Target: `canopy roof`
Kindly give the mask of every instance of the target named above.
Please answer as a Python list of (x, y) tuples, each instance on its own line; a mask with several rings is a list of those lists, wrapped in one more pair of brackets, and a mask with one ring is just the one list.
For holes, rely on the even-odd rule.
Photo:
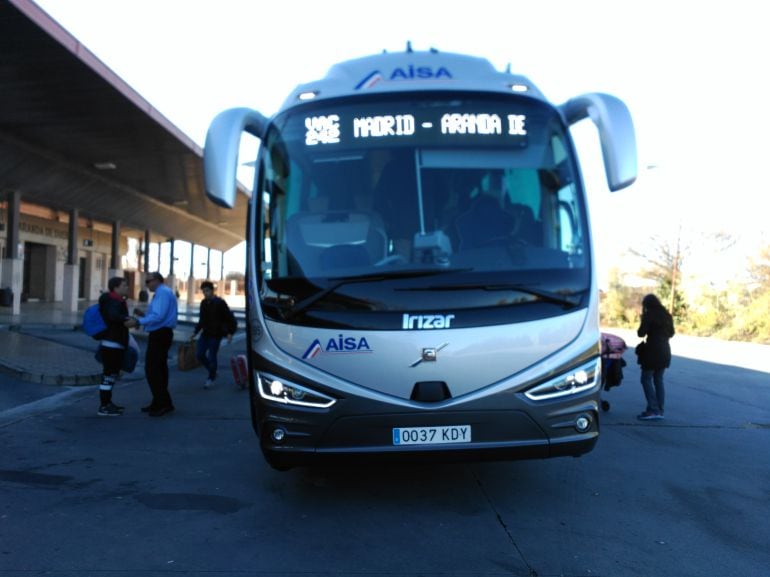
[(248, 198), (241, 190), (233, 210), (218, 207), (206, 198), (203, 186), (202, 149), (169, 121), (33, 2), (26, 0), (0, 1), (0, 191), (19, 190), (24, 201), (63, 211), (78, 209), (82, 217), (107, 222), (120, 221), (124, 233), (134, 229), (141, 235), (149, 229), (153, 241), (173, 238), (224, 251), (244, 240)]

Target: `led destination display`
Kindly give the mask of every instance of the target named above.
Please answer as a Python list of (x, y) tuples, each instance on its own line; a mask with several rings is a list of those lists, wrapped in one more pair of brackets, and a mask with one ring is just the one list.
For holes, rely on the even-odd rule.
[(435, 145), (472, 141), (478, 144), (515, 144), (520, 146), (526, 142), (527, 130), (527, 118), (525, 114), (486, 112), (457, 112), (437, 113), (433, 112), (419, 115), (407, 114), (353, 115), (329, 114), (304, 117), (305, 135), (305, 145), (310, 146), (336, 144), (362, 144), (366, 141), (403, 140), (422, 145), (431, 144)]

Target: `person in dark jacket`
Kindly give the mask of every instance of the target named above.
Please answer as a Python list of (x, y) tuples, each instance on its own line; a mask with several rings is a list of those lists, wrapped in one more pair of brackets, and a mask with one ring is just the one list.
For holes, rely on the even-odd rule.
[(104, 332), (100, 335), (100, 355), (103, 368), (102, 381), (99, 388), (100, 404), (97, 414), (101, 416), (118, 416), (123, 414), (124, 408), (112, 403), (112, 389), (119, 376), (125, 352), (129, 344), (129, 330), (123, 325), (129, 316), (126, 300), (129, 287), (124, 277), (113, 277), (108, 280), (108, 292), (103, 293), (99, 299), (99, 310), (107, 326)]
[(642, 311), (640, 325), (637, 332), (638, 336), (647, 338), (637, 348), (638, 359), (641, 369), (641, 380), (648, 407), (637, 417), (642, 420), (658, 420), (663, 419), (665, 398), (664, 375), (665, 370), (670, 366), (671, 358), (671, 351), (669, 341), (675, 334), (672, 316), (664, 307), (658, 298), (652, 294), (647, 294), (642, 301)]
[(207, 371), (207, 379), (204, 384), (204, 388), (210, 388), (215, 383), (218, 367), (217, 357), (222, 338), (226, 337), (229, 344), (237, 327), (235, 319), (226, 301), (215, 295), (213, 282), (205, 281), (200, 285), (205, 298), (200, 302), (199, 318), (190, 340), (193, 341), (199, 333), (202, 333), (198, 341), (196, 349), (196, 356)]

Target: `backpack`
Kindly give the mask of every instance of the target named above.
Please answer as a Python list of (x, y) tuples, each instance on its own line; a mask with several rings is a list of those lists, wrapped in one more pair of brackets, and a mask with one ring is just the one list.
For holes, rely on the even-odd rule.
[(232, 310), (228, 310), (229, 317), (228, 320), (228, 324), (229, 334), (233, 334), (237, 331), (238, 323), (236, 318)]
[(218, 308), (218, 313), (225, 317), (221, 326), (224, 334), (235, 334), (238, 325), (237, 320), (234, 314), (227, 304), (225, 300), (220, 297), (215, 297), (215, 303)]
[(606, 358), (603, 359), (602, 374), (602, 379), (604, 382), (604, 390), (608, 391), (613, 387), (618, 386), (622, 383), (623, 377), (623, 368), (627, 364), (625, 360), (621, 358), (618, 359)]
[(107, 329), (107, 325), (103, 318), (100, 309), (99, 304), (95, 303), (88, 307), (84, 312), (82, 326), (83, 331), (88, 335), (97, 340), (101, 340), (102, 333), (104, 333)]

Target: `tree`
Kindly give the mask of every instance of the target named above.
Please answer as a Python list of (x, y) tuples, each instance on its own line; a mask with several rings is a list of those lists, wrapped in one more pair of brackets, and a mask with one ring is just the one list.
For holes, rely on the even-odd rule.
[(712, 284), (700, 287), (698, 294), (688, 294), (690, 304), (686, 321), (679, 326), (680, 331), (685, 333), (702, 336), (711, 336), (723, 338), (731, 338), (736, 308), (730, 305), (737, 300), (735, 295), (740, 295), (742, 288), (738, 282), (726, 288), (721, 288)]
[(638, 322), (640, 303), (645, 291), (642, 287), (632, 286), (622, 280), (620, 271), (614, 267), (610, 272), (607, 290), (601, 292), (599, 305), (600, 311), (600, 321), (603, 326), (623, 328), (634, 328)]
[(665, 240), (657, 236), (650, 237), (647, 250), (643, 252), (636, 249), (629, 249), (630, 253), (646, 261), (647, 265), (640, 274), (644, 278), (651, 280), (657, 285), (658, 296), (664, 304), (668, 303), (669, 310), (677, 324), (686, 318), (687, 305), (683, 295), (677, 284), (680, 279), (683, 262), (690, 251), (689, 244), (683, 244), (680, 225), (676, 238), (670, 241)]
[(760, 249), (759, 253), (756, 257), (749, 260), (749, 275), (753, 282), (757, 284), (759, 289), (770, 290), (770, 245), (766, 245)]
[[(648, 264), (639, 275), (652, 281), (656, 284), (659, 298), (669, 309), (677, 325), (695, 327), (695, 323), (689, 317), (689, 306), (687, 297), (682, 289), (682, 272), (686, 261), (692, 252), (691, 243), (683, 238), (681, 225), (674, 239), (668, 240), (656, 236), (650, 237), (645, 251), (630, 249), (631, 253)], [(711, 252), (723, 252), (735, 244), (737, 240), (733, 235), (719, 231), (700, 235), (697, 241), (697, 247), (707, 246)], [(724, 311), (712, 319), (714, 324), (723, 328), (727, 315)], [(727, 299), (715, 294), (710, 296), (715, 304), (726, 303)], [(702, 308), (706, 304), (702, 301), (696, 304)], [(699, 329), (698, 334), (704, 334)]]
[(770, 244), (760, 249), (759, 254), (749, 261), (749, 273), (752, 283), (746, 290), (746, 297), (743, 301), (743, 305), (736, 317), (736, 330), (741, 340), (749, 340), (766, 343), (770, 343)]

